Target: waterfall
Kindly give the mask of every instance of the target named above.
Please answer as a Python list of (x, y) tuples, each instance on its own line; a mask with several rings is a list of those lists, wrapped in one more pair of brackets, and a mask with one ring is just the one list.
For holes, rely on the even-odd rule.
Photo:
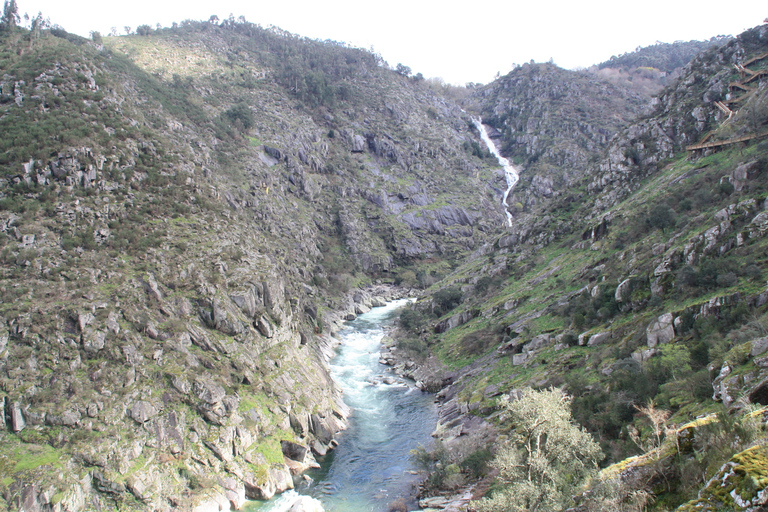
[(502, 203), (507, 219), (508, 226), (512, 227), (512, 216), (508, 210), (509, 206), (507, 202), (509, 195), (519, 180), (519, 173), (509, 161), (509, 160), (501, 156), (496, 146), (490, 138), (485, 127), (480, 118), (473, 118), (473, 122), (478, 129), (482, 139), (490, 151), (497, 159), (499, 163), (503, 168), (505, 176), (507, 187), (502, 199)]

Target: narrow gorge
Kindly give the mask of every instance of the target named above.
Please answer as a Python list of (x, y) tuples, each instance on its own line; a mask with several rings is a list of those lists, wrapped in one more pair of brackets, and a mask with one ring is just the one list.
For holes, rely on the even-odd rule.
[[(337, 354), (331, 361), (331, 373), (344, 392), (344, 402), (350, 407), (349, 426), (337, 437), (338, 447), (318, 459), (321, 468), (306, 472), (307, 480), (297, 488), (298, 493), (319, 499), (326, 511), (353, 512), (377, 512), (399, 504), (414, 509), (416, 487), (420, 480), (409, 453), (419, 446), (431, 446), (431, 434), (435, 427), (436, 418), (432, 395), (418, 389), (414, 382), (396, 375), (391, 368), (380, 361), (380, 352), (387, 325), (392, 323), (401, 307), (407, 303), (409, 299), (401, 299), (373, 309), (350, 322), (336, 334), (339, 343)], [(293, 505), (291, 496), (258, 507), (245, 509), (267, 512), (279, 512)]]

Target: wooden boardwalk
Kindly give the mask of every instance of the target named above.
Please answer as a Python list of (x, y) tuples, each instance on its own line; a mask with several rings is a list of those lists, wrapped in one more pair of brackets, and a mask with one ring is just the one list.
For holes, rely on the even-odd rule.
[(756, 139), (768, 137), (768, 132), (757, 134), (752, 134), (733, 139), (721, 141), (706, 142), (693, 145), (686, 147), (686, 151), (694, 151), (720, 147), (745, 142)]
[(764, 59), (768, 58), (768, 52), (767, 52), (752, 58), (743, 63), (742, 66), (746, 67), (754, 63)]
[(725, 105), (729, 105), (742, 102), (748, 98), (756, 89), (756, 87), (747, 85), (749, 83), (759, 79), (764, 76), (768, 76), (768, 69), (751, 70), (747, 67), (768, 57), (768, 52), (766, 52), (734, 66), (740, 74), (742, 79), (738, 81), (729, 83), (728, 88), (733, 91), (741, 90), (747, 93), (721, 102)]
[[(714, 101), (714, 105), (731, 119), (734, 113), (729, 106), (743, 102), (749, 98), (758, 88), (746, 84), (759, 79), (764, 76), (768, 76), (768, 69), (751, 70), (747, 67), (768, 57), (768, 52), (754, 57), (740, 64), (735, 64), (735, 68), (741, 73), (742, 80), (729, 83), (728, 88), (733, 91), (743, 91), (744, 94), (725, 100)], [(752, 140), (768, 137), (768, 132), (760, 133), (756, 133), (732, 139), (719, 141), (707, 142), (713, 135), (716, 131), (711, 131), (697, 144), (686, 146), (686, 151), (693, 152), (709, 149), (713, 149), (735, 144), (748, 142)]]

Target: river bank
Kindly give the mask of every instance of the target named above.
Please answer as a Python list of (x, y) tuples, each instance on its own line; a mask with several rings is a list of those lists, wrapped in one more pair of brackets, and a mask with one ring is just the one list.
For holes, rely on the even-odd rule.
[[(412, 357), (405, 351), (398, 349), (396, 327), (390, 331), (380, 354), (380, 363), (389, 365), (396, 374), (414, 381), (417, 387), (432, 394), (437, 410), (437, 420), (431, 436), (444, 454), (443, 465), (455, 464), (471, 454), (492, 446), (498, 434), (497, 429), (482, 416), (493, 411), (479, 411), (462, 393), (466, 385), (490, 362), (484, 358), (459, 371), (446, 368), (435, 355), (421, 359)], [(438, 489), (424, 485), (419, 488), (419, 505), (421, 510), (429, 512), (456, 512), (468, 510), (470, 500), (481, 498), (488, 486), (457, 474), (445, 488)], [(498, 396), (498, 389), (492, 386), (484, 391), (487, 396)]]
[[(301, 494), (321, 500), (328, 511), (388, 511), (393, 506), (406, 506), (410, 510), (417, 509), (415, 490), (420, 477), (410, 465), (410, 451), (421, 445), (427, 446), (436, 421), (433, 396), (418, 389), (412, 381), (396, 375), (388, 366), (378, 363), (381, 342), (389, 325), (395, 321), (397, 309), (407, 302), (400, 297), (414, 294), (411, 290), (382, 286), (375, 286), (362, 290), (356, 290), (345, 300), (346, 308), (323, 315), (326, 332), (322, 350), (334, 382), (343, 390), (343, 404), (350, 413), (333, 437), (333, 449), (321, 454), (311, 446), (307, 447), (305, 458), (315, 460), (323, 467), (311, 469), (297, 479), (297, 489)], [(290, 494), (263, 505), (251, 505), (246, 509), (275, 512), (288, 510)], [(285, 453), (286, 461), (295, 459), (294, 455)]]

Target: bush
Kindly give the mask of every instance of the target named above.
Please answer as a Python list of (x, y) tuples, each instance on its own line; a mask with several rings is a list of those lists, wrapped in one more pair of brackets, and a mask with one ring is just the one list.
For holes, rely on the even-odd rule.
[(467, 354), (478, 355), (485, 353), (488, 349), (499, 341), (498, 336), (487, 330), (477, 330), (469, 333), (461, 339), (461, 343), (464, 350)]
[(675, 226), (675, 212), (668, 205), (661, 203), (663, 204), (657, 204), (651, 208), (647, 215), (646, 222), (650, 227), (659, 229), (663, 232), (667, 229)]
[(736, 285), (738, 280), (736, 274), (732, 272), (728, 272), (717, 276), (716, 282), (718, 287), (728, 288)]
[(415, 272), (411, 270), (403, 270), (397, 273), (395, 280), (395, 284), (402, 285), (413, 287), (417, 287), (419, 283)]
[(401, 311), (399, 320), (402, 327), (413, 332), (419, 332), (426, 323), (426, 318), (424, 314), (415, 308), (405, 308)]
[(416, 358), (425, 358), (429, 353), (428, 347), (422, 339), (418, 337), (407, 337), (398, 339), (397, 344), (397, 348)]
[(225, 115), (232, 124), (241, 131), (246, 131), (253, 127), (255, 123), (255, 119), (249, 106), (245, 102), (240, 102), (225, 112)]
[(486, 275), (482, 277), (476, 282), (475, 287), (475, 291), (479, 294), (483, 294), (487, 292), (490, 287), (494, 284), (494, 278)]
[(463, 460), (460, 465), (471, 477), (476, 479), (485, 475), (488, 471), (489, 463), (492, 458), (492, 452), (487, 448), (483, 448), (472, 453)]
[[(578, 337), (575, 333), (571, 331), (566, 331), (568, 332), (563, 333), (562, 342), (563, 343), (568, 346), (576, 346), (578, 343)], [(583, 316), (582, 318), (582, 325), (583, 323)]]
[(597, 469), (597, 464), (603, 457), (600, 448), (590, 435), (572, 422), (570, 410), (570, 398), (558, 389), (539, 391), (527, 389), (520, 399), (503, 404), (510, 416), (510, 423), (516, 426), (510, 440), (500, 447), (492, 463), (499, 472), (500, 491), (475, 503), (479, 512), (543, 510), (563, 510), (572, 503), (571, 497), (579, 488)]
[(455, 286), (451, 286), (440, 290), (433, 295), (433, 311), (436, 316), (441, 316), (449, 311), (450, 311), (460, 304), (462, 300), (462, 294), (461, 289)]

